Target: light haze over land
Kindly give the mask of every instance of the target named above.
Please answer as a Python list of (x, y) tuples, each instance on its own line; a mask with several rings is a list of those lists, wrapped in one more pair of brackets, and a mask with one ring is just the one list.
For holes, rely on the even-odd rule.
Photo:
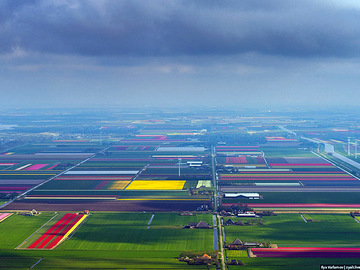
[(237, 107), (247, 106), (310, 105), (345, 106), (357, 105), (360, 94), (358, 87), (360, 80), (360, 5), (358, 1), (135, 1), (106, 1), (92, 0), (60, 1), (38, 0), (26, 1), (4, 0), (0, 2), (0, 107), (62, 107), (123, 106), (132, 107), (149, 105), (166, 107), (188, 105), (230, 106)]

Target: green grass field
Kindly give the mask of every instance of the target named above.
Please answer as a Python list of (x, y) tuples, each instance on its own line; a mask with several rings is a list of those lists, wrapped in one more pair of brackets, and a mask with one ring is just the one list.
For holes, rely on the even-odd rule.
[(243, 269), (250, 270), (286, 270), (290, 269), (295, 270), (316, 270), (320, 269), (320, 264), (333, 265), (342, 265), (346, 264), (349, 265), (360, 264), (360, 258), (233, 258), (235, 259), (239, 259), (245, 264), (242, 266), (229, 266), (229, 270)]
[(277, 147), (271, 146), (263, 146), (262, 149), (265, 154), (265, 157), (315, 157), (317, 156), (313, 154), (309, 151), (301, 150), (299, 150), (297, 146), (295, 147), (281, 147), (275, 146)]
[[(190, 266), (183, 262), (177, 260), (179, 253), (175, 251), (127, 251), (84, 251), (80, 250), (62, 251), (58, 250), (52, 251), (2, 251), (0, 255), (1, 265), (1, 269), (28, 269), (43, 256), (43, 260), (33, 269), (50, 269), (54, 270), (71, 269), (155, 269), (207, 269), (207, 266)], [(211, 269), (215, 269), (213, 266)]]
[(226, 250), (226, 254), (228, 258), (237, 259), (246, 258), (248, 257), (247, 252), (246, 250)]
[(55, 214), (52, 212), (46, 212), (36, 216), (25, 216), (14, 214), (2, 222), (0, 224), (0, 237), (1, 241), (0, 246), (0, 250), (7, 249), (13, 249), (20, 244), (33, 233), (51, 218)]
[[(360, 247), (360, 224), (356, 222), (349, 215), (343, 214), (312, 214), (308, 215), (316, 222), (307, 222), (306, 224), (299, 214), (280, 214), (277, 216), (263, 217), (264, 225), (250, 226), (225, 226), (226, 242), (231, 243), (234, 239), (239, 238), (243, 241), (256, 242), (269, 242), (284, 247), (300, 246), (313, 247)], [(234, 218), (233, 221), (238, 220), (238, 218)]]
[[(311, 219), (314, 221), (305, 223), (299, 214), (279, 214), (278, 216), (270, 217), (263, 217), (265, 224), (262, 226), (225, 226), (226, 242), (232, 242), (235, 238), (239, 238), (244, 241), (264, 241), (283, 246), (305, 246), (354, 247), (358, 247), (360, 238), (359, 234), (360, 228), (360, 224), (356, 223), (349, 215), (337, 214), (304, 214), (305, 219)], [(241, 260), (245, 266), (229, 266), (229, 269), (273, 270), (284, 269), (319, 269), (320, 264), (336, 264), (340, 265), (349, 264), (360, 264), (360, 258), (247, 258), (245, 251), (233, 251), (227, 251), (227, 258), (232, 259)], [(233, 222), (240, 218), (232, 218)], [(243, 217), (241, 220), (246, 221)]]
[(180, 252), (184, 250), (209, 250), (213, 249), (213, 234), (212, 230), (182, 229), (182, 226), (190, 222), (194, 222), (204, 220), (211, 224), (212, 215), (182, 216), (175, 214), (168, 214), (156, 213), (151, 224), (150, 229), (146, 228), (152, 214), (148, 213), (94, 213), (76, 233), (72, 238), (68, 240), (57, 249), (64, 250), (75, 249), (90, 250), (171, 250)]
[(206, 214), (201, 214), (194, 216), (181, 216), (175, 213), (156, 213), (148, 230), (147, 225), (153, 213), (93, 213), (76, 233), (53, 251), (37, 250), (15, 250), (14, 248), (20, 244), (53, 216), (55, 212), (44, 212), (38, 216), (29, 217), (14, 215), (0, 224), (0, 254), (1, 268), (8, 269), (28, 269), (43, 256), (44, 258), (34, 269), (161, 269), (207, 269), (207, 266), (189, 266), (183, 262), (176, 260), (182, 251), (189, 250), (209, 251), (213, 250), (213, 229), (182, 229), (182, 226), (188, 223), (203, 220), (211, 224), (212, 215)]
[(6, 202), (8, 201), (6, 200), (0, 200), (0, 205), (1, 205)]
[(39, 238), (57, 222), (64, 216), (66, 212), (58, 212), (60, 213), (53, 212), (51, 217), (42, 225), (44, 225), (43, 227), (41, 226), (37, 229), (36, 233), (32, 234), (31, 237), (29, 237), (19, 246), (16, 247), (20, 249), (25, 249), (27, 248), (35, 241)]

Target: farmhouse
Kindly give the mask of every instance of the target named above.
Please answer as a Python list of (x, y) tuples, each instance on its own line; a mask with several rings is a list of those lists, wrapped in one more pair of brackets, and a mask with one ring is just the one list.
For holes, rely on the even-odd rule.
[(227, 248), (231, 250), (237, 250), (249, 248), (262, 247), (263, 245), (262, 243), (254, 242), (243, 242), (239, 239), (237, 237), (231, 244), (227, 245)]
[(221, 216), (234, 216), (234, 213), (225, 211), (226, 210), (222, 210), (220, 213)]
[(205, 229), (211, 228), (210, 227), (208, 223), (204, 221), (200, 221), (196, 226), (196, 228), (200, 228)]
[(240, 220), (239, 220), (235, 222), (233, 220), (229, 219), (225, 222), (225, 226), (229, 226), (234, 225), (242, 226), (243, 224), (244, 223)]
[(243, 242), (239, 239), (238, 238), (234, 240), (231, 244), (227, 245), (227, 248), (230, 250), (238, 250), (243, 249)]
[(243, 245), (242, 241), (239, 239), (237, 238), (230, 244), (235, 245)]
[(197, 223), (189, 223), (182, 228), (187, 229), (192, 228), (203, 229), (209, 229), (210, 227), (210, 226), (207, 222), (203, 221), (201, 221)]
[(206, 260), (211, 260), (211, 256), (205, 253), (201, 258), (200, 256), (201, 259)]
[(184, 211), (178, 215), (183, 216), (193, 216), (196, 215), (192, 212), (186, 211)]
[(244, 225), (242, 221), (240, 220), (234, 223), (234, 225), (236, 225), (240, 226)]
[(34, 209), (29, 212), (23, 213), (20, 215), (27, 216), (34, 216), (40, 214), (37, 210)]
[(228, 219), (225, 223), (226, 226), (233, 225), (234, 225), (234, 222), (230, 219)]

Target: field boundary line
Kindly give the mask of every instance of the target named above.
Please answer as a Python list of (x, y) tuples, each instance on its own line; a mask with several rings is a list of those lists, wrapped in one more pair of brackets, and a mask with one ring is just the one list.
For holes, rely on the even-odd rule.
[(21, 249), (20, 247), (24, 244), (35, 234), (41, 229), (45, 226), (57, 216), (60, 214), (57, 211), (56, 214), (52, 217), (44, 224), (32, 234), (27, 238), (19, 245), (14, 249)]
[(150, 164), (149, 162), (148, 164), (141, 169), (131, 180), (123, 189), (123, 190), (127, 190), (126, 189), (134, 180), (136, 180), (136, 179), (141, 173), (147, 169)]
[[(89, 217), (88, 217), (84, 219), (83, 219), (81, 223), (72, 231), (74, 232), (70, 232), (72, 233), (68, 235), (67, 239), (70, 239), (77, 231), (78, 229), (79, 231), (80, 227), (82, 227), (84, 223), (88, 220)], [(54, 249), (58, 246), (60, 245), (57, 245)]]
[(264, 159), (266, 166), (270, 169), (271, 169), (270, 165), (269, 165), (267, 160), (266, 159), (264, 151), (260, 151), (262, 152), (262, 158)]
[(43, 260), (43, 257), (41, 257), (36, 263), (32, 265), (29, 269), (32, 269)]
[(306, 224), (307, 222), (307, 221), (301, 213), (300, 215), (304, 221)]
[(83, 224), (88, 217), (89, 216), (85, 215), (77, 222), (79, 223), (74, 224), (74, 226), (68, 231), (72, 231), (70, 233), (68, 232), (64, 235), (62, 239), (52, 248), (50, 249), (52, 250), (56, 249), (59, 246), (64, 242), (72, 237), (75, 233)]
[(355, 217), (352, 218), (358, 223), (360, 223), (360, 221)]
[(147, 229), (150, 229), (150, 225), (152, 222), (155, 215), (156, 214), (152, 214), (152, 215), (147, 225), (148, 225)]

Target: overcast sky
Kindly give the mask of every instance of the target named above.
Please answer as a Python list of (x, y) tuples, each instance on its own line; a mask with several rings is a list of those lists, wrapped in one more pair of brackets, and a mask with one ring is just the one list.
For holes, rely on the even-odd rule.
[(322, 104), (331, 106), (358, 105), (360, 98), (360, 1), (273, 0), (199, 1), (153, 0), (149, 1), (93, 0), (0, 0), (0, 106), (15, 107), (66, 107), (117, 106), (121, 107), (202, 105), (243, 107), (256, 106), (290, 106)]

